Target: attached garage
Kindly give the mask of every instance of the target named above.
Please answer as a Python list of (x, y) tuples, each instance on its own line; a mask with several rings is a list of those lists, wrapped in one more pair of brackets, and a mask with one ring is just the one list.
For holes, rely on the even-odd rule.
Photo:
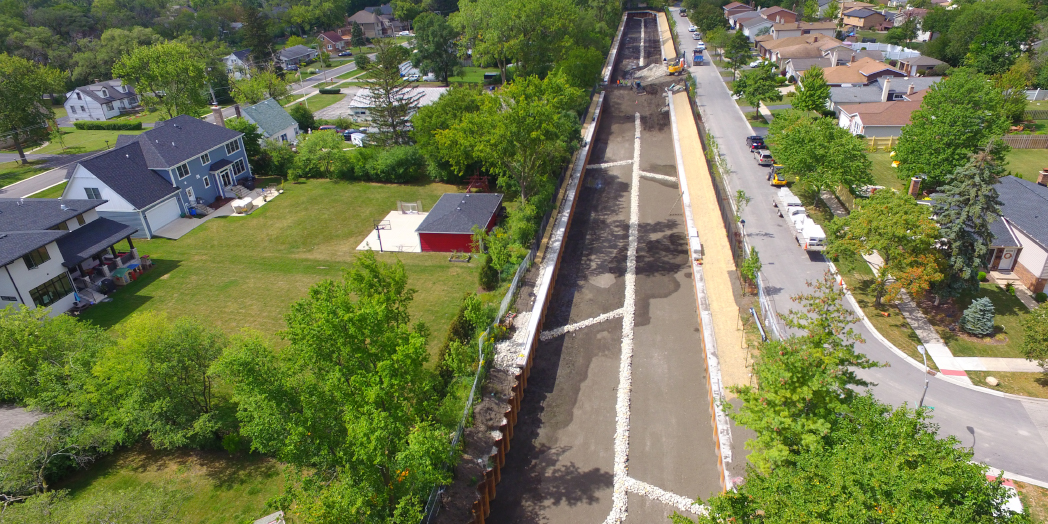
[(469, 252), (473, 250), (473, 230), (476, 226), (488, 232), (495, 226), (503, 198), (503, 194), (485, 193), (449, 193), (442, 196), (416, 230), (423, 252)]
[(181, 211), (176, 196), (162, 202), (145, 212), (146, 221), (150, 232), (149, 237), (158, 230), (181, 216)]

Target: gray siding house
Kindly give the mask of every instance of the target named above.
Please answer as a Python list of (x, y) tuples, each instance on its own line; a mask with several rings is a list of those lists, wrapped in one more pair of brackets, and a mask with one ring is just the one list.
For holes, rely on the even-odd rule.
[(140, 108), (139, 100), (133, 87), (124, 85), (120, 79), (100, 82), (76, 88), (66, 94), (66, 100), (64, 104), (69, 120), (74, 122), (84, 120), (103, 121)]
[(169, 120), (158, 122), (155, 128), (139, 135), (120, 135), (113, 149), (79, 162), (75, 165), (62, 198), (100, 198), (108, 201), (97, 209), (98, 215), (138, 229), (136, 237), (152, 238), (157, 231), (181, 216), (206, 211), (204, 207), (218, 199), (235, 197), (240, 181), (252, 176), (242, 141), (242, 133), (182, 115)]

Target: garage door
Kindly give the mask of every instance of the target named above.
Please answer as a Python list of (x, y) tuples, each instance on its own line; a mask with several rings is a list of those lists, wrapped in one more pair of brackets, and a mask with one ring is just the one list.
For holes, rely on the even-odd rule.
[(172, 198), (152, 209), (146, 212), (146, 218), (153, 235), (159, 229), (163, 227), (179, 217), (181, 213), (176, 198)]

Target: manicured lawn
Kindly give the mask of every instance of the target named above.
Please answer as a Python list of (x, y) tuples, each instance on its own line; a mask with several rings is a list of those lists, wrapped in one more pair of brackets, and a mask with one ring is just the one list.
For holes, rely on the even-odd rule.
[(484, 82), (484, 73), (497, 73), (500, 71), (496, 68), (464, 67), (461, 75), (448, 78), (451, 83), (477, 83), (479, 84)]
[(1006, 156), (1007, 163), (1005, 167), (1007, 170), (1029, 181), (1035, 181), (1040, 170), (1048, 168), (1048, 150), (1042, 149), (1012, 149)]
[(1023, 505), (1028, 511), (1034, 524), (1044, 524), (1048, 523), (1048, 489), (1016, 481), (1014, 482), (1020, 495)]
[(870, 159), (872, 163), (872, 175), (874, 179), (874, 185), (903, 190), (907, 189), (907, 185), (896, 176), (898, 172), (896, 168), (891, 167), (892, 160), (888, 152), (879, 152), (873, 153), (867, 152), (867, 155)]
[(935, 325), (940, 335), (955, 356), (968, 357), (990, 357), (1023, 358), (1020, 348), (1024, 331), (1019, 322), (1019, 316), (1029, 311), (1020, 300), (995, 284), (985, 283), (980, 286), (978, 297), (962, 296), (956, 302), (958, 313), (962, 312), (970, 305), (974, 298), (988, 297), (994, 305), (995, 311), (994, 323), (998, 331), (993, 338), (981, 339), (955, 333), (949, 330), (943, 321)]
[(29, 198), (57, 198), (61, 197), (64, 190), (68, 182), (62, 182), (62, 183), (34, 194), (30, 195), (29, 194)]
[(860, 40), (864, 38), (871, 38), (875, 39), (879, 43), (884, 43), (886, 40), (887, 32), (880, 32), (864, 30), (860, 30), (856, 32), (856, 36), (860, 38)]
[[(135, 114), (123, 115), (119, 117), (111, 119), (111, 121), (125, 121), (134, 122), (139, 121), (145, 123), (154, 123), (159, 120), (166, 120), (168, 116), (164, 112), (158, 110), (149, 112), (145, 111)], [(210, 108), (207, 113), (210, 114)]]
[(106, 149), (108, 140), (108, 147), (115, 146), (118, 135), (134, 135), (142, 133), (148, 129), (128, 131), (78, 130), (74, 128), (61, 128), (63, 142), (53, 141), (47, 146), (35, 152), (37, 154), (71, 154), (98, 151)]
[(303, 95), (299, 94), (295, 94), (293, 95), (289, 95), (286, 97), (279, 100), (279, 103), (283, 105), (283, 106), (287, 106), (303, 97)]
[(361, 75), (365, 72), (361, 70), (353, 70), (339, 75), (335, 78), (342, 80), (350, 79)]
[(0, 163), (0, 187), (4, 187), (36, 175), (49, 169), (40, 166), (46, 162), (42, 160), (35, 161), (30, 161), (29, 164), (23, 164), (19, 161), (8, 162)]
[[(110, 329), (134, 312), (146, 310), (166, 311), (173, 316), (191, 315), (204, 317), (231, 333), (247, 327), (272, 335), (285, 327), (283, 316), (292, 302), (306, 295), (309, 286), (321, 280), (341, 277), (342, 270), (356, 258), (356, 247), (373, 227), (373, 219), (380, 219), (396, 207), (396, 201), (421, 201), (427, 211), (443, 193), (456, 191), (456, 187), (442, 184), (400, 185), (315, 181), (299, 184), (286, 184), (284, 193), (249, 216), (211, 219), (177, 241), (162, 239), (133, 241), (140, 254), (150, 255), (157, 265), (136, 281), (116, 291), (111, 302), (99, 304), (85, 311), (80, 318)], [(411, 309), (413, 320), (422, 320), (431, 328), (430, 349), (439, 348), (463, 293), (477, 289), (477, 264), (448, 263), (446, 254), (432, 253), (379, 254), (383, 261), (403, 260), (408, 272), (410, 285), (418, 291)]]
[(52, 106), (52, 110), (54, 114), (56, 119), (61, 118), (68, 116), (67, 111), (64, 106)]
[(331, 86), (334, 85), (334, 82), (321, 82), (312, 86), (318, 89), (326, 88)]
[(283, 492), (285, 480), (283, 473), (284, 466), (270, 458), (251, 456), (234, 458), (224, 451), (181, 451), (166, 452), (156, 451), (145, 445), (139, 445), (132, 449), (119, 452), (92, 465), (89, 469), (54, 487), (69, 490), (74, 500), (89, 497), (102, 489), (119, 490), (144, 486), (173, 488), (180, 491), (179, 508), (179, 522), (199, 524), (217, 524), (249, 522), (273, 512), (265, 507), (267, 500)]
[(347, 94), (316, 94), (298, 103), (304, 103), (313, 112), (329, 106), (343, 99)]
[[(980, 386), (1007, 393), (1040, 398), (1048, 398), (1048, 378), (1042, 373), (1014, 372), (994, 372), (966, 371), (972, 382)], [(999, 382), (997, 386), (989, 386), (985, 380), (987, 376), (994, 376)], [(1044, 508), (1046, 512), (1045, 517), (1048, 517), (1048, 498)], [(1043, 520), (1040, 522), (1048, 522)]]

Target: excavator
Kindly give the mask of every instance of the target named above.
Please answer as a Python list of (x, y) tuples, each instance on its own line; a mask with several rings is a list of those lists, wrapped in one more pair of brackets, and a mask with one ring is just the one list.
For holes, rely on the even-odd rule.
[(783, 187), (787, 186), (787, 181), (782, 171), (783, 166), (780, 164), (775, 164), (769, 169), (768, 179), (773, 187)]
[(683, 74), (687, 67), (687, 61), (685, 55), (681, 55), (667, 62), (668, 74), (670, 76)]

